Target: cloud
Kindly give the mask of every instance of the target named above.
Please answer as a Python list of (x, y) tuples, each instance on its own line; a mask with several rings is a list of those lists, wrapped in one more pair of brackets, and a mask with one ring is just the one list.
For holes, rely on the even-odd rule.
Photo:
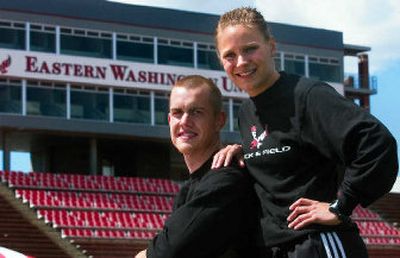
[(132, 4), (139, 5), (154, 6), (175, 9), (214, 14), (221, 14), (229, 10), (237, 7), (246, 6), (250, 6), (255, 7), (255, 1), (251, 0), (234, 0), (226, 1), (204, 0), (110, 0), (112, 1)]
[(400, 33), (397, 32), (400, 27), (400, 2), (395, 0), (384, 1), (374, 0), (354, 0), (350, 1), (346, 0), (325, 1), (313, 0), (301, 1), (303, 0), (283, 0), (278, 2), (270, 0), (256, 0), (256, 6), (263, 14), (267, 20), (271, 21), (339, 31), (343, 32), (344, 43), (350, 44), (370, 46), (372, 49), (369, 54), (370, 58), (370, 68), (372, 72), (383, 69), (390, 63), (400, 60)]

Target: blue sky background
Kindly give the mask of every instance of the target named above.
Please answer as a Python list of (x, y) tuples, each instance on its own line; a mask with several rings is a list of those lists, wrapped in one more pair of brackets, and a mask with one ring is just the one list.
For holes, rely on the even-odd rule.
[[(323, 1), (317, 0), (282, 0), (278, 1), (268, 0), (259, 0), (253, 1), (245, 0), (123, 0), (117, 0), (122, 2), (184, 10), (204, 13), (221, 14), (233, 8), (244, 6), (256, 7), (262, 12), (267, 21), (334, 30), (343, 32), (344, 43), (367, 46), (371, 47), (369, 54), (370, 74), (376, 76), (378, 80), (378, 94), (371, 97), (371, 112), (386, 125), (396, 138), (398, 143), (400, 139), (400, 89), (399, 85), (400, 71), (400, 1), (394, 0), (327, 0)], [(28, 155), (21, 153), (12, 153), (13, 160), (19, 160), (11, 164), (13, 170), (31, 171)], [(357, 73), (357, 58), (345, 58), (345, 73)], [(0, 166), (3, 159), (0, 155)]]

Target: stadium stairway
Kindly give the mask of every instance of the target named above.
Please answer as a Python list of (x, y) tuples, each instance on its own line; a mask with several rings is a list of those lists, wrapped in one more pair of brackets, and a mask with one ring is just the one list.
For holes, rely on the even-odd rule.
[[(1, 229), (10, 240), (9, 244), (4, 246), (27, 253), (37, 258), (44, 257), (82, 257), (105, 258), (132, 257), (139, 250), (146, 248), (149, 240), (162, 228), (165, 220), (171, 211), (174, 196), (179, 190), (179, 186), (171, 181), (162, 179), (95, 176), (86, 175), (41, 173), (36, 172), (26, 173), (11, 171), (0, 171), (2, 195), (1, 206), (5, 211), (0, 210), (2, 214), (1, 221), (5, 226)], [(41, 232), (45, 235), (52, 236), (51, 242), (44, 246), (40, 241), (35, 244), (27, 244)], [(11, 233), (15, 234), (23, 228), (29, 228), (24, 224), (33, 224), (30, 235), (24, 231), (16, 237), (10, 238)], [(18, 208), (13, 210), (9, 208), (10, 204)]]
[(4, 184), (0, 183), (0, 245), (37, 258), (49, 258), (88, 257), (74, 245), (71, 244), (67, 239), (63, 239), (58, 231), (50, 227), (42, 220), (37, 219), (35, 211), (30, 208), (26, 205), (21, 204), (20, 200), (16, 199), (13, 191)]
[[(178, 192), (180, 186), (168, 180), (149, 178), (115, 177), (84, 175), (43, 173), (33, 172), (29, 173), (0, 171), (0, 243), (4, 246), (33, 256), (37, 258), (80, 257), (107, 258), (132, 257), (138, 251), (146, 248), (148, 242), (163, 226), (165, 219), (170, 215), (174, 195)], [(351, 217), (359, 227), (360, 233), (368, 247), (370, 258), (400, 257), (400, 231), (390, 223), (386, 221), (377, 213), (369, 209), (357, 207)]]

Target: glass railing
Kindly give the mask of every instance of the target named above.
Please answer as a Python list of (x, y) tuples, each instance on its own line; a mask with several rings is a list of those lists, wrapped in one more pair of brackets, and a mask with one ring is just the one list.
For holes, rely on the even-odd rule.
[(378, 81), (376, 76), (370, 76), (368, 77), (368, 81), (365, 81), (357, 74), (346, 73), (345, 76), (344, 85), (345, 87), (349, 87), (357, 89), (363, 89), (370, 90), (372, 94), (377, 94), (378, 85)]

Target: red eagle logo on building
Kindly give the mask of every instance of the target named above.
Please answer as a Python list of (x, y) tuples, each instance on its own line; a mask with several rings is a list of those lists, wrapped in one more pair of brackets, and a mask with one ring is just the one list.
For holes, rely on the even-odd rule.
[(7, 68), (8, 69), (10, 67), (11, 63), (11, 57), (12, 56), (8, 55), (8, 58), (2, 61), (1, 60), (0, 67), (0, 74), (4, 74), (8, 72)]

